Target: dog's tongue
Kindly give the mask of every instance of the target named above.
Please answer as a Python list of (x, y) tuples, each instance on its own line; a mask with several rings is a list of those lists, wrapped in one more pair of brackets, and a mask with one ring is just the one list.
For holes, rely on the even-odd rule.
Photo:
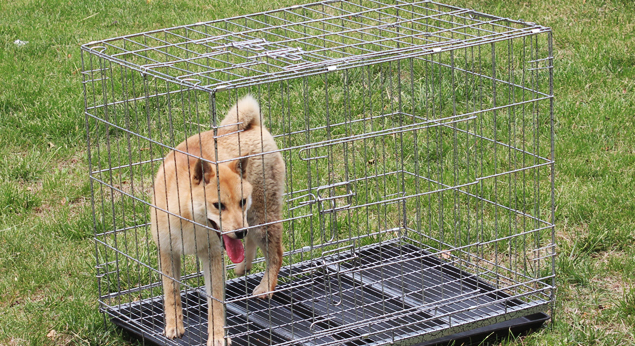
[(244, 250), (243, 243), (238, 239), (232, 238), (225, 234), (222, 234), (226, 252), (228, 256), (232, 262), (236, 264), (241, 263), (244, 259)]

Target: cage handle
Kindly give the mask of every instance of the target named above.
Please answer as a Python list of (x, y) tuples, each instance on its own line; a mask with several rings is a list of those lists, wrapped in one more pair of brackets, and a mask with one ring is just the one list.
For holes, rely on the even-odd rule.
[(107, 47), (105, 46), (92, 46), (94, 47), (90, 47), (90, 49), (95, 51), (99, 53), (104, 53), (106, 51)]

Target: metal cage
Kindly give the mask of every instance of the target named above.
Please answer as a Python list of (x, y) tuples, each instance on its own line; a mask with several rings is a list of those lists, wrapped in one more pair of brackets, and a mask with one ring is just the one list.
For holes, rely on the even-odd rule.
[(257, 257), (250, 275), (237, 276), (230, 261), (224, 261), (224, 297), (213, 297), (225, 306), (225, 336), (235, 345), (355, 345), (396, 343), (413, 344), (547, 310), (555, 300), (553, 57), (551, 29), (533, 23), (499, 17), (425, 0), (334, 0), (96, 41), (82, 46), (85, 113), (92, 194), (100, 310), (121, 325), (159, 344), (205, 344), (207, 337), (207, 302), (201, 270), (202, 257), (185, 256), (181, 262), (181, 283), (185, 326), (184, 337), (172, 340), (164, 336), (162, 277), (150, 228), (154, 178), (165, 156), (188, 137), (219, 129), (221, 120), (236, 101), (249, 93), (259, 102), (263, 125), (272, 133), (285, 164), (283, 228), (284, 257), (278, 285), (271, 299), (252, 298), (251, 292), (265, 270), (262, 256)]

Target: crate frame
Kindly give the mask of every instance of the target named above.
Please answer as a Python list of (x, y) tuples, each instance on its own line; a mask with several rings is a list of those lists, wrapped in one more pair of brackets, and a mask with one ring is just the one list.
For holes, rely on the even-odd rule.
[[(260, 90), (268, 84), (349, 72), (377, 65), (386, 66), (420, 60), (473, 77), (491, 81), (494, 92), (494, 105), (469, 112), (457, 112), (436, 118), (405, 112), (399, 100), (399, 109), (373, 118), (385, 118), (401, 125), (388, 128), (279, 149), (285, 153), (297, 150), (303, 161), (318, 160), (320, 155), (302, 158), (301, 154), (341, 145), (346, 149), (349, 143), (391, 136), (403, 138), (404, 134), (438, 127), (479, 140), (490, 141), (495, 148), (507, 149), (517, 155), (533, 157), (533, 164), (509, 168), (459, 183), (450, 184), (404, 169), (358, 178), (367, 182), (369, 178), (385, 179), (388, 174), (412, 175), (414, 180), (437, 184), (439, 188), (414, 195), (406, 195), (354, 205), (338, 205), (337, 201), (356, 194), (350, 186), (358, 181), (354, 179), (323, 185), (329, 196), (311, 195), (311, 189), (290, 192), (288, 201), (309, 198), (304, 205), (319, 204), (320, 213), (331, 213), (392, 203), (403, 205), (400, 210), (406, 220), (406, 198), (417, 198), (446, 191), (457, 192), (508, 211), (518, 218), (532, 219), (537, 224), (524, 234), (510, 234), (509, 238), (549, 231), (551, 238), (535, 247), (532, 260), (550, 262), (550, 273), (526, 280), (543, 286), (541, 303), (523, 310), (520, 314), (504, 314), (504, 320), (552, 308), (555, 301), (555, 180), (553, 94), (553, 58), (551, 29), (538, 24), (494, 16), (432, 1), (345, 1), (333, 0), (293, 6), (281, 9), (158, 30), (87, 43), (82, 48), (86, 127), (94, 215), (99, 214), (98, 190), (105, 188), (141, 204), (149, 202), (112, 182), (112, 171), (160, 162), (160, 157), (104, 168), (93, 163), (91, 143), (97, 138), (91, 124), (98, 122), (166, 150), (174, 150), (177, 143), (165, 143), (143, 135), (117, 121), (109, 119), (109, 109), (151, 99), (194, 93), (209, 96), (209, 128), (217, 129), (217, 96), (228, 95), (227, 99), (235, 99), (242, 90)], [(498, 76), (496, 66), (492, 66), (492, 74), (454, 66), (455, 51), (491, 46), (493, 63), (497, 44), (530, 39), (533, 46), (533, 37), (546, 37), (546, 56), (524, 61), (523, 74), (546, 73), (546, 91), (532, 85), (519, 84)], [(459, 126), (485, 114), (522, 107), (547, 103), (546, 110), (535, 111), (547, 114), (550, 140), (548, 155), (500, 141)], [(492, 200), (488, 200), (470, 189), (483, 181), (543, 168), (549, 172), (550, 197), (547, 218)], [(158, 270), (102, 239), (142, 227), (148, 227), (147, 223), (101, 231), (95, 215), (95, 239), (100, 309), (114, 318), (122, 318), (118, 311), (131, 302), (114, 304), (112, 299), (159, 286), (158, 282), (102, 294), (101, 278), (120, 272), (119, 260), (101, 262), (100, 247), (106, 248), (160, 275)], [(97, 85), (113, 78), (113, 66), (129, 73), (161, 81), (175, 88), (112, 100), (107, 99), (108, 87), (102, 87), (103, 97), (96, 96)], [(525, 275), (471, 251), (475, 243), (460, 246), (431, 237), (440, 247), (429, 249), (433, 255), (447, 261), (470, 262), (463, 257), (453, 257), (458, 253), (488, 263), (478, 275), (485, 276), (495, 268), (509, 272), (508, 279)], [(414, 331), (410, 340), (400, 341), (405, 344), (427, 340), (488, 324), (485, 320), (445, 328), (442, 332), (427, 335)], [(496, 106), (496, 85), (534, 94), (534, 98)], [(409, 244), (428, 245), (408, 236), (409, 232), (423, 236), (420, 231), (404, 222), (365, 236), (370, 237), (396, 232)], [(306, 132), (349, 127), (356, 122), (365, 123), (365, 118), (308, 128)], [(201, 276), (195, 272), (182, 277), (181, 283), (188, 291), (202, 291), (189, 281)], [(288, 250), (284, 256), (301, 255), (308, 250), (304, 247)], [(233, 299), (223, 299), (225, 305), (247, 300), (248, 295)], [(311, 251), (339, 244), (311, 244)], [(291, 215), (282, 221), (289, 223), (303, 218)], [(294, 133), (290, 132), (276, 135), (281, 141)], [(434, 57), (451, 56), (451, 64)], [(347, 247), (336, 247), (337, 254), (346, 251)], [(344, 193), (333, 193), (337, 188), (345, 188)], [(477, 248), (486, 245), (486, 241), (477, 243)], [(494, 282), (503, 274), (496, 272)], [(495, 238), (489, 242), (497, 242), (505, 238)], [(110, 181), (102, 178), (110, 173)], [(199, 132), (204, 123), (198, 122)], [(290, 208), (301, 207), (299, 202)], [(281, 32), (293, 33), (286, 37)], [(314, 40), (323, 40), (321, 46)]]

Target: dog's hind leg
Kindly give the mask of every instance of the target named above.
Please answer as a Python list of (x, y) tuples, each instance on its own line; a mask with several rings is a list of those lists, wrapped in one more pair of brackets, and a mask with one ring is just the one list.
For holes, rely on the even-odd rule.
[[(252, 235), (254, 239), (263, 252), (266, 260), (266, 270), (260, 284), (254, 290), (253, 294), (261, 298), (270, 298), (277, 285), (279, 272), (282, 264), (283, 254), (282, 239), (283, 233), (282, 217), (282, 207), (284, 191), (285, 173), (285, 166), (284, 161), (280, 153), (269, 155), (264, 162), (266, 169), (255, 167), (254, 172), (264, 171), (260, 184), (251, 184), (255, 187), (252, 194), (253, 202), (252, 208), (254, 221), (252, 225), (267, 224)], [(253, 161), (258, 163), (258, 159)]]
[(266, 232), (259, 232), (260, 236), (256, 238), (258, 245), (263, 251), (266, 261), (266, 270), (260, 284), (254, 289), (253, 295), (257, 296), (260, 298), (271, 298), (278, 281), (278, 276), (282, 263), (283, 256), (282, 239), (282, 232), (283, 228), (281, 223), (277, 223), (271, 225), (265, 226)]
[(245, 257), (244, 261), (240, 263), (235, 267), (234, 271), (236, 275), (244, 275), (245, 273), (250, 271), (252, 267), (252, 263), (255, 257), (257, 250), (257, 245), (254, 239), (254, 234), (257, 233), (257, 229), (255, 230), (249, 231), (249, 233), (245, 239)]
[(173, 279), (180, 280), (181, 268), (180, 269), (181, 261), (180, 255), (167, 251), (159, 251), (159, 265), (162, 272), (162, 280), (164, 292), (165, 329), (165, 336), (169, 339), (180, 338), (185, 332), (184, 328), (183, 317), (180, 293), (180, 286), (178, 282)]

